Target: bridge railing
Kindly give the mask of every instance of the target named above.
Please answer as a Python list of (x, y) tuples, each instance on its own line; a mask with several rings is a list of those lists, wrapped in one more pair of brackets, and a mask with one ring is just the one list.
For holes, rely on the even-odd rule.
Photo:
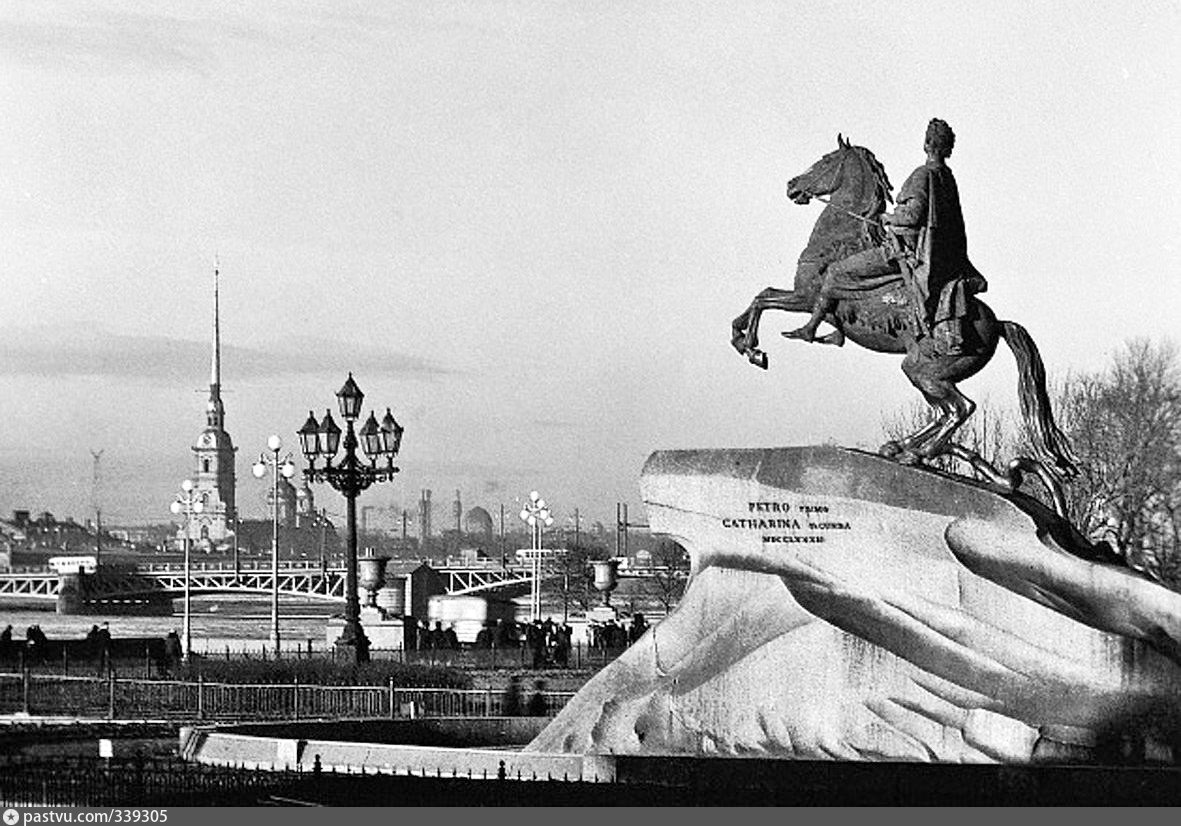
[[(269, 572), (273, 569), (270, 561), (242, 561), (236, 566), (230, 562), (194, 562), (189, 565), (190, 571), (215, 573), (246, 572)], [(137, 563), (136, 570), (142, 573), (175, 573), (184, 571), (184, 563), (170, 562)], [(280, 563), (280, 572), (303, 571), (320, 571), (322, 567), (319, 561), (285, 560)], [(344, 570), (339, 563), (329, 562), (327, 566), (330, 571)]]
[[(0, 673), (0, 714), (23, 713), (38, 716), (92, 719), (213, 721), (222, 720), (262, 720), (501, 716), (504, 712), (501, 693), (492, 688), (468, 689), (399, 687), (391, 681), (388, 685), (342, 686), (292, 683), (239, 684), (117, 678), (113, 673), (105, 677), (39, 675), (28, 673)], [(543, 691), (547, 715), (555, 715), (573, 697), (573, 692)]]

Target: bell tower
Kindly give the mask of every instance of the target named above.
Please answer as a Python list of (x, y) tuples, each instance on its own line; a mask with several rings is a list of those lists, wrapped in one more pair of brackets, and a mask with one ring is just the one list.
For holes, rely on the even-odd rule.
[[(235, 448), (225, 428), (225, 411), (220, 392), (221, 381), (219, 299), (219, 271), (215, 266), (214, 273), (213, 340), (209, 394), (206, 406), (206, 424), (193, 447), (196, 463), (193, 494), (200, 498), (203, 508), (200, 514), (193, 516), (189, 538), (208, 549), (231, 540), (236, 525), (235, 474)], [(186, 527), (182, 524), (177, 537), (183, 539)]]

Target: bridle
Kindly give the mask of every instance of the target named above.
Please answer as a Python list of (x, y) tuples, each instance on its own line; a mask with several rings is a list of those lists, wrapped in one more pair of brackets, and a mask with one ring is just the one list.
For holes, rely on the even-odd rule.
[[(827, 187), (825, 191), (831, 193), (837, 188), (837, 184), (841, 177), (846, 158), (844, 153), (849, 150), (842, 149), (840, 160), (835, 166), (831, 178), (828, 182)], [(806, 196), (820, 200), (826, 203), (830, 203), (814, 192), (809, 188), (801, 188), (800, 191)]]

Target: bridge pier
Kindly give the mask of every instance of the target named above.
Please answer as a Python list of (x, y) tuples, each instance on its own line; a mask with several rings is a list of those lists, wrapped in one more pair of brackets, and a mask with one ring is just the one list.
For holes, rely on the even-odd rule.
[(56, 613), (60, 615), (74, 615), (83, 613), (84, 607), (83, 585), (81, 575), (76, 573), (60, 574), (58, 592), (56, 598)]

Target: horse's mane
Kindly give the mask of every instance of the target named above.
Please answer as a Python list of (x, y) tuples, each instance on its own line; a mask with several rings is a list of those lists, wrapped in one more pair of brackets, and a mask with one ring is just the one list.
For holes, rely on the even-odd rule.
[(884, 167), (869, 148), (859, 146), (853, 147), (869, 166), (875, 178), (875, 193), (884, 203), (893, 203), (892, 192), (893, 187), (889, 180)]
[[(826, 155), (823, 160), (827, 161), (839, 155), (839, 161), (856, 160), (859, 192), (856, 213), (869, 221), (857, 221), (847, 214), (844, 207), (829, 206), (823, 210), (800, 260), (831, 262), (872, 247), (881, 247), (885, 242), (885, 233), (876, 220), (893, 200), (891, 192), (893, 188), (883, 166), (868, 148), (853, 145), (838, 135), (838, 150)], [(850, 181), (844, 181), (841, 186), (848, 186)], [(853, 174), (851, 167), (845, 174)]]
[[(882, 164), (868, 148), (861, 146), (850, 146), (869, 170), (873, 178), (875, 205), (865, 217), (873, 219), (885, 211), (887, 204), (893, 203), (892, 192), (893, 187)], [(879, 246), (884, 240), (884, 235), (882, 230), (875, 226), (865, 226), (867, 233), (874, 244)]]

